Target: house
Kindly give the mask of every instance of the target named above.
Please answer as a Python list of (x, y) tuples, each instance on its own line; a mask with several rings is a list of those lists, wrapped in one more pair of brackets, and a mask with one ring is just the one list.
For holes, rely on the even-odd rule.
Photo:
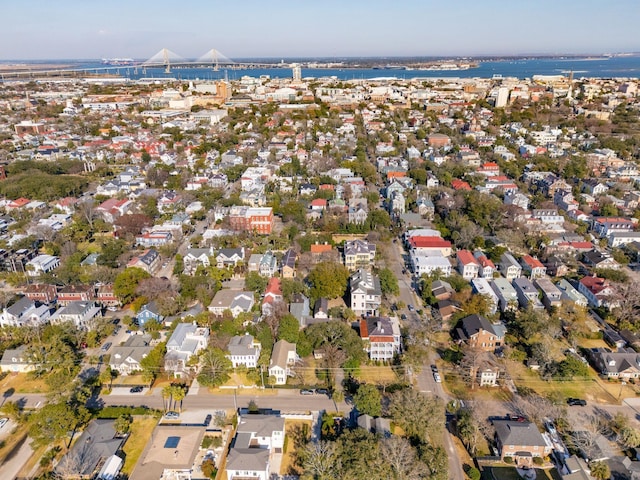
[(158, 252), (154, 249), (149, 249), (144, 251), (139, 255), (132, 258), (127, 264), (127, 268), (139, 268), (145, 271), (151, 275), (153, 275), (160, 269), (161, 263), (161, 258)]
[(600, 238), (607, 238), (614, 233), (624, 233), (633, 231), (634, 227), (634, 223), (631, 219), (619, 217), (598, 217), (593, 220), (592, 229)]
[(47, 322), (51, 315), (51, 307), (45, 304), (37, 303), (25, 296), (21, 298), (9, 307), (4, 308), (0, 314), (0, 326), (5, 327), (17, 327), (30, 326), (32, 327), (39, 326)]
[(164, 360), (164, 368), (165, 372), (173, 372), (174, 378), (181, 378), (192, 373), (193, 369), (189, 364), (190, 360), (207, 347), (209, 340), (209, 329), (205, 327), (199, 327), (194, 323), (179, 323), (166, 344), (166, 352)]
[(43, 303), (53, 303), (57, 298), (57, 290), (54, 285), (46, 284), (28, 284), (24, 289), (22, 293), (23, 295), (31, 300)]
[(444, 257), (450, 256), (452, 252), (452, 245), (450, 241), (445, 240), (439, 236), (439, 231), (437, 235), (430, 236), (416, 235), (412, 235), (408, 237), (408, 245), (412, 252), (418, 255), (422, 254), (429, 255), (440, 255)]
[(585, 296), (589, 304), (594, 307), (611, 306), (612, 304), (614, 293), (614, 289), (606, 279), (595, 276), (587, 276), (579, 280), (577, 287), (579, 292)]
[(260, 257), (260, 259), (257, 270), (260, 275), (264, 277), (272, 277), (278, 270), (278, 264), (277, 259), (273, 253), (273, 252), (269, 250)]
[(281, 280), (276, 277), (271, 277), (268, 282), (267, 287), (266, 287), (262, 304), (262, 311), (263, 315), (268, 316), (272, 314), (275, 307), (277, 303), (283, 302), (283, 297), (281, 287)]
[(510, 281), (521, 276), (522, 271), (522, 267), (520, 265), (510, 253), (503, 253), (498, 266), (501, 274), (508, 280)]
[(455, 292), (452, 286), (447, 282), (443, 280), (436, 280), (431, 283), (431, 293), (433, 297), (437, 300), (447, 300), (451, 298)]
[(501, 277), (492, 279), (490, 283), (491, 287), (498, 297), (499, 301), (499, 305), (502, 312), (509, 310), (516, 310), (518, 306), (518, 298), (515, 290), (508, 279)]
[(416, 276), (420, 276), (423, 274), (429, 275), (438, 271), (443, 276), (450, 276), (452, 271), (452, 266), (450, 260), (438, 253), (428, 254), (423, 254), (412, 251), (410, 254), (411, 269)]
[(211, 259), (214, 253), (213, 248), (191, 248), (187, 249), (185, 254), (183, 257), (183, 261), (184, 273), (188, 275), (194, 275), (198, 267), (209, 268), (211, 265)]
[(105, 307), (117, 307), (121, 305), (120, 301), (115, 294), (113, 284), (104, 284), (106, 285), (101, 285), (97, 288), (96, 299), (97, 303)]
[(540, 300), (538, 291), (530, 280), (525, 277), (521, 277), (513, 280), (512, 285), (516, 292), (519, 305), (524, 309), (530, 306), (534, 309), (542, 309), (545, 307)]
[(492, 279), (497, 271), (497, 269), (493, 261), (488, 258), (482, 251), (476, 250), (473, 254), (480, 266), (479, 272), (479, 276), (483, 278)]
[(217, 268), (229, 268), (237, 266), (239, 263), (244, 261), (245, 257), (245, 251), (243, 246), (239, 248), (224, 248), (219, 250), (215, 258)]
[(599, 348), (592, 348), (588, 350), (589, 359), (596, 370), (602, 375), (606, 376), (607, 378), (632, 379), (640, 378), (640, 354), (631, 348), (623, 349), (613, 352), (606, 348)]
[(269, 480), (271, 473), (279, 474), (270, 470), (270, 460), (271, 454), (283, 453), (285, 431), (284, 418), (275, 415), (253, 414), (242, 414), (238, 419), (238, 424), (234, 440), (227, 456), (226, 467), (227, 480), (242, 480), (246, 479), (257, 480)]
[(549, 310), (555, 307), (560, 307), (562, 300), (562, 291), (555, 286), (548, 278), (540, 278), (534, 282), (536, 286), (542, 293), (542, 302), (545, 307)]
[(110, 356), (109, 365), (112, 370), (116, 371), (121, 375), (127, 375), (142, 371), (141, 360), (147, 356), (154, 347), (150, 345), (151, 339), (151, 335), (130, 335), (127, 339), (121, 346), (114, 346)]
[(401, 353), (402, 347), (400, 328), (397, 318), (379, 317), (369, 316), (360, 320), (360, 336), (364, 343), (365, 352), (367, 351), (371, 360), (388, 361), (392, 361), (395, 355)]
[(229, 310), (235, 319), (240, 314), (250, 312), (254, 304), (254, 292), (229, 289), (222, 289), (217, 292), (208, 308), (208, 310), (218, 316), (222, 316), (226, 310)]
[(594, 249), (584, 253), (582, 257), (582, 261), (586, 266), (597, 269), (603, 268), (612, 269), (616, 270), (621, 268), (621, 266), (610, 254)]
[(371, 433), (385, 437), (391, 437), (391, 422), (389, 419), (380, 417), (373, 417), (367, 414), (363, 414), (358, 416), (357, 421), (357, 426)]
[(28, 350), (26, 344), (13, 349), (6, 349), (3, 354), (0, 360), (0, 371), (14, 373), (24, 373), (35, 370), (36, 365), (29, 360)]
[(58, 290), (58, 305), (65, 306), (74, 301), (90, 301), (94, 300), (94, 294), (95, 292), (93, 287), (88, 285), (69, 285), (63, 287)]
[(329, 303), (327, 298), (318, 298), (314, 306), (313, 319), (329, 320), (329, 306), (328, 308)]
[(456, 252), (457, 266), (459, 272), (464, 279), (468, 281), (477, 277), (480, 269), (480, 264), (471, 252), (463, 249)]
[(561, 295), (561, 301), (566, 301), (574, 303), (579, 306), (586, 308), (588, 305), (588, 301), (586, 297), (582, 294), (570, 283), (566, 279), (562, 279), (556, 284), (556, 288), (560, 289)]
[(310, 310), (309, 298), (302, 294), (298, 293), (294, 294), (289, 305), (289, 311), (299, 322), (301, 327), (306, 325), (306, 321), (310, 315), (311, 311)]
[(256, 368), (260, 354), (261, 348), (260, 342), (254, 340), (253, 336), (246, 333), (245, 335), (232, 337), (228, 345), (228, 351), (231, 353), (226, 357), (231, 361), (234, 368), (241, 366), (249, 368)]
[(101, 316), (101, 308), (96, 306), (92, 301), (79, 301), (77, 302), (72, 302), (65, 306), (59, 309), (51, 316), (50, 321), (53, 324), (57, 324), (67, 322), (73, 322), (78, 329), (89, 330), (93, 327), (93, 321), (96, 317)]
[(492, 352), (497, 348), (501, 347), (504, 343), (505, 328), (503, 324), (492, 324), (483, 316), (477, 314), (473, 314), (462, 319), (455, 331), (457, 338), (461, 341), (466, 343), (472, 348), (477, 348), (488, 352)]
[[(94, 419), (88, 425), (66, 455), (60, 461), (55, 468), (57, 474), (65, 478), (92, 478), (111, 479), (116, 478), (123, 463), (121, 449), (128, 437), (117, 433), (114, 427), (114, 419)], [(103, 466), (113, 464), (112, 469), (116, 473), (109, 476), (99, 475)]]
[(538, 259), (533, 257), (529, 255), (524, 255), (520, 261), (523, 271), (527, 274), (530, 280), (533, 280), (544, 277), (546, 274), (546, 267)]
[(376, 250), (376, 245), (364, 240), (357, 239), (352, 241), (346, 241), (344, 245), (344, 261), (347, 268), (352, 271), (361, 268), (370, 268), (372, 265), (375, 258)]
[(142, 306), (142, 307), (136, 316), (136, 320), (140, 328), (144, 329), (145, 324), (150, 321), (154, 321), (157, 323), (162, 323), (164, 320), (164, 316), (160, 312), (159, 307), (155, 301), (152, 301)]
[(281, 270), (282, 278), (294, 278), (296, 274), (296, 270), (295, 270), (297, 255), (294, 249), (288, 249), (283, 256)]
[(489, 313), (492, 314), (496, 313), (499, 305), (499, 298), (493, 290), (489, 282), (486, 278), (475, 278), (471, 280), (472, 289), (475, 294), (484, 296), (487, 300), (489, 305)]
[(377, 315), (380, 306), (382, 302), (382, 293), (379, 278), (371, 273), (363, 269), (359, 269), (351, 275), (349, 281), (350, 289), (351, 309), (358, 315)]
[(516, 466), (521, 467), (533, 467), (533, 457), (540, 457), (544, 458), (550, 454), (552, 450), (552, 443), (544, 438), (534, 423), (509, 420), (493, 420), (493, 425), (495, 429), (495, 438), (501, 460), (504, 460), (506, 456), (512, 458)]
[(296, 352), (296, 345), (283, 340), (279, 340), (274, 345), (271, 357), (268, 371), (270, 377), (274, 377), (275, 381), (275, 385), (282, 385), (286, 384), (287, 377), (292, 375), (291, 368), (299, 359), (299, 358)]
[(362, 198), (350, 198), (348, 208), (348, 222), (358, 225), (363, 225), (367, 219), (369, 212), (368, 203), (366, 199)]
[(40, 254), (28, 261), (25, 268), (26, 272), (28, 276), (33, 277), (38, 276), (43, 273), (47, 273), (58, 267), (60, 263), (60, 261), (58, 257), (46, 254)]
[(148, 231), (136, 236), (135, 239), (135, 244), (144, 248), (157, 247), (171, 243), (174, 239), (172, 233), (169, 231), (162, 231), (157, 230), (153, 231)]

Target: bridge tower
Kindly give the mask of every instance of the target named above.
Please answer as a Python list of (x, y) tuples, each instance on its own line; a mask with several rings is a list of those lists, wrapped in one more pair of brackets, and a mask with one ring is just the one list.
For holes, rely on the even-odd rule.
[(162, 54), (165, 66), (165, 73), (169, 74), (170, 73), (171, 73), (170, 63), (169, 52), (165, 47), (162, 51)]

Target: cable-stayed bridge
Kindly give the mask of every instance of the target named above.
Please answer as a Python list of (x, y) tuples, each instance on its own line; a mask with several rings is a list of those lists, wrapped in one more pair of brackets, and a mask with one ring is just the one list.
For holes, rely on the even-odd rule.
[(147, 69), (164, 69), (165, 74), (171, 73), (173, 68), (210, 68), (215, 71), (221, 68), (238, 69), (269, 67), (276, 67), (282, 64), (274, 62), (242, 62), (233, 60), (223, 54), (218, 50), (213, 48), (197, 58), (185, 58), (165, 47), (146, 60), (140, 61), (133, 60), (115, 59), (112, 65), (109, 59), (103, 59), (101, 66), (79, 67), (72, 66), (57, 68), (38, 68), (37, 64), (32, 65), (22, 64), (14, 69), (8, 68), (0, 70), (0, 79), (6, 80), (11, 79), (51, 76), (96, 75), (119, 74), (121, 69), (128, 70), (133, 69), (134, 74), (146, 74)]

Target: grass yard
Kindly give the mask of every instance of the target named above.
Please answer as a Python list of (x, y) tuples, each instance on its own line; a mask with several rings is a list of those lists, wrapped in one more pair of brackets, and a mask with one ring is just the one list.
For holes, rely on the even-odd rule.
[(28, 373), (12, 373), (0, 382), (0, 390), (4, 392), (10, 389), (14, 389), (15, 393), (48, 393), (49, 389), (43, 378), (34, 378)]
[(303, 429), (307, 429), (306, 441), (310, 438), (311, 435), (312, 421), (285, 420), (285, 446), (281, 464), (280, 473), (282, 475), (300, 475), (304, 472), (299, 469), (295, 464), (297, 456), (297, 446), (296, 441)]
[(354, 376), (358, 381), (368, 383), (377, 383), (385, 385), (388, 385), (402, 380), (390, 366), (361, 366), (358, 371)]
[[(516, 362), (510, 362), (508, 369), (517, 387), (527, 387), (544, 396), (558, 397), (560, 399), (564, 399), (570, 397), (583, 398), (588, 401), (597, 402), (612, 402), (617, 400), (621, 387), (619, 382), (608, 382), (600, 380), (593, 369), (590, 369), (589, 376), (585, 378), (577, 378), (571, 381), (548, 381), (541, 379), (537, 372), (535, 372)], [(635, 388), (631, 385), (623, 386), (623, 396), (636, 396)]]
[[(484, 467), (483, 479), (488, 480), (521, 480), (522, 478), (518, 474), (515, 467)], [(555, 478), (550, 475), (549, 471), (540, 469), (536, 469), (536, 480), (549, 480)]]
[(124, 446), (123, 450), (126, 456), (123, 468), (121, 473), (128, 475), (132, 473), (135, 466), (144, 449), (151, 437), (153, 431), (159, 420), (151, 416), (133, 416), (134, 420), (131, 428), (131, 432)]

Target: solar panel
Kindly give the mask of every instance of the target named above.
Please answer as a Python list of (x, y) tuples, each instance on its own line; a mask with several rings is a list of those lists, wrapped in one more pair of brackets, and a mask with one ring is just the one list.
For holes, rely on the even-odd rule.
[(164, 446), (164, 448), (171, 448), (173, 449), (177, 447), (179, 443), (180, 439), (180, 437), (176, 436), (171, 436), (166, 439)]

